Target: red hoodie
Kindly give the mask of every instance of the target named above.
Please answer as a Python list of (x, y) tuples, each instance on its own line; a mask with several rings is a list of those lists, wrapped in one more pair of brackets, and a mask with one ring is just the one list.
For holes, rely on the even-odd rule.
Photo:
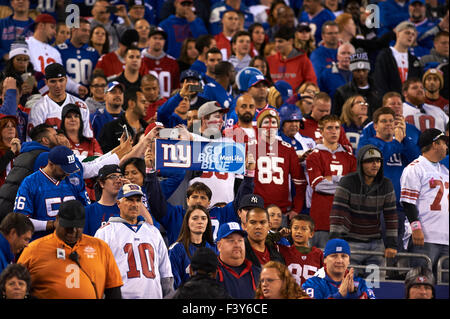
[(270, 74), (274, 83), (279, 80), (283, 80), (289, 83), (295, 92), (301, 84), (305, 82), (312, 82), (317, 84), (317, 78), (315, 74), (314, 69), (311, 62), (305, 53), (301, 53), (291, 58), (283, 59), (279, 51), (277, 54), (267, 57), (268, 64), (269, 66)]

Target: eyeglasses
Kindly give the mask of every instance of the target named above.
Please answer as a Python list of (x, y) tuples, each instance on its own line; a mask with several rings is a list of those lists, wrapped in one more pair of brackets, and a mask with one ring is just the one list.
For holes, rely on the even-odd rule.
[(123, 178), (123, 175), (111, 175), (109, 176), (105, 179), (110, 179), (114, 182), (118, 180), (119, 179)]
[(260, 280), (261, 284), (264, 284), (266, 281), (268, 285), (272, 284), (274, 281), (278, 280), (282, 280), (280, 279), (278, 279), (266, 278), (267, 279), (262, 279)]

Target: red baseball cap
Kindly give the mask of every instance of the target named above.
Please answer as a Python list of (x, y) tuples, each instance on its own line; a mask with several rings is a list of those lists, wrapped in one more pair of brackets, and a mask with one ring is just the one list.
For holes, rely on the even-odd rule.
[(37, 16), (35, 20), (35, 24), (42, 23), (49, 23), (56, 24), (56, 21), (54, 17), (49, 14), (44, 13)]

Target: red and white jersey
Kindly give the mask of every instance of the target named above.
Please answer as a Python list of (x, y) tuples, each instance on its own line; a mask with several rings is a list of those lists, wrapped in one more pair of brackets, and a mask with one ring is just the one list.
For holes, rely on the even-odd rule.
[[(289, 209), (299, 212), (302, 210), (305, 198), (306, 182), (305, 174), (298, 157), (293, 147), (288, 142), (277, 140), (272, 144), (264, 143), (261, 139), (256, 147), (256, 166), (254, 182), (254, 193), (263, 197), (265, 206), (275, 204), (280, 207), (283, 213), (287, 213)], [(294, 184), (296, 193), (295, 197), (291, 203), (290, 183), (291, 179)]]
[(61, 121), (61, 113), (64, 106), (71, 103), (75, 104), (79, 106), (82, 118), (83, 126), (83, 135), (88, 138), (93, 138), (93, 133), (89, 119), (89, 110), (87, 105), (81, 100), (73, 96), (66, 92), (66, 98), (64, 102), (61, 106), (55, 102), (47, 95), (44, 96), (36, 102), (31, 109), (29, 116), (28, 133), (34, 127), (42, 123), (46, 123), (55, 127), (55, 129), (60, 127)]
[(105, 241), (110, 247), (120, 271), (124, 285), (121, 288), (121, 292), (124, 299), (162, 299), (163, 295), (162, 293), (161, 278), (166, 278), (173, 277), (170, 261), (168, 257), (168, 251), (163, 239), (158, 229), (152, 225), (142, 222), (135, 226), (129, 224), (119, 217), (111, 217), (106, 225), (97, 230), (95, 237), (99, 238)]
[(222, 60), (224, 61), (228, 61), (229, 57), (231, 57), (231, 37), (229, 38), (226, 37), (223, 32), (220, 33), (214, 36), (216, 43), (217, 48), (221, 51), (222, 55)]
[(34, 70), (45, 74), (45, 69), (48, 65), (56, 62), (62, 65), (62, 61), (61, 56), (58, 50), (54, 47), (46, 43), (39, 41), (32, 36), (25, 39), (28, 45), (30, 58), (30, 62), (32, 63)]
[(160, 91), (160, 95), (163, 97), (169, 98), (173, 90), (178, 88), (180, 83), (180, 75), (178, 63), (175, 58), (171, 57), (170, 55), (164, 54), (163, 56), (156, 58), (152, 56), (145, 50), (142, 54), (142, 62), (141, 67), (139, 71), (141, 75), (150, 74), (154, 75), (159, 81)]
[[(335, 151), (331, 151), (322, 144), (318, 144), (312, 153), (310, 153), (306, 159), (306, 164), (309, 184), (313, 190), (311, 202), (310, 215), (313, 219), (315, 223), (315, 230), (329, 231), (330, 221), (329, 222), (330, 212), (332, 207), (335, 189), (341, 177), (356, 170), (356, 158), (340, 145)], [(328, 181), (325, 176), (332, 176), (332, 181)]]
[[(318, 126), (318, 121), (307, 115), (302, 119), (303, 123), (303, 128), (300, 128), (299, 132), (303, 136), (311, 138), (315, 141), (319, 139), (322, 139), (322, 135)], [(347, 138), (344, 128), (341, 126), (339, 139), (338, 143), (350, 150), (352, 149), (352, 145), (351, 144)]]
[(279, 250), (285, 261), (285, 263), (289, 270), (292, 275), (300, 286), (308, 279), (314, 276), (314, 275), (319, 269), (323, 267), (323, 254), (322, 250), (316, 247), (312, 247), (312, 250), (307, 254), (303, 254), (293, 245), (289, 246), (279, 245)]
[(421, 224), (425, 242), (437, 244), (449, 245), (449, 171), (443, 164), (431, 162), (423, 156), (420, 156), (408, 165), (404, 170), (400, 179), (401, 187), (401, 192), (400, 201), (409, 203), (415, 205), (419, 213), (418, 217)]
[(95, 67), (95, 69), (102, 69), (104, 73), (104, 74), (108, 79), (108, 81), (113, 78), (119, 75), (124, 71), (125, 67), (125, 62), (123, 58), (119, 56), (115, 51), (108, 53), (101, 56), (98, 61)]
[(422, 104), (422, 110), (406, 102), (403, 102), (403, 115), (406, 122), (411, 124), (415, 126), (422, 132), (430, 128), (435, 128), (440, 130), (444, 132), (449, 119), (443, 110), (436, 106), (428, 104)]

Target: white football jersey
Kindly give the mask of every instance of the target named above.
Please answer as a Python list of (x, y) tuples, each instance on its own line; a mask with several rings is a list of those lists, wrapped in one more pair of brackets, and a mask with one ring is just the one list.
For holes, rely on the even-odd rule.
[(87, 105), (83, 101), (68, 93), (66, 93), (66, 98), (64, 102), (61, 106), (56, 103), (47, 95), (44, 96), (35, 103), (31, 108), (29, 116), (29, 120), (28, 133), (31, 128), (43, 123), (46, 123), (55, 127), (55, 128), (59, 128), (61, 123), (61, 113), (64, 106), (70, 103), (78, 105), (81, 113), (83, 125), (83, 135), (88, 138), (93, 138), (93, 133), (89, 119), (89, 110)]
[(31, 36), (26, 39), (27, 44), (28, 44), (30, 59), (35, 71), (41, 72), (45, 75), (45, 67), (53, 63), (58, 63), (62, 65), (62, 61), (61, 56), (58, 50), (54, 47), (46, 43), (40, 41)]
[(437, 244), (449, 245), (449, 170), (443, 165), (439, 163), (433, 163), (422, 156), (419, 157), (408, 165), (404, 170), (400, 180), (401, 184), (401, 194), (400, 201), (406, 202), (416, 205), (419, 215), (418, 217), (422, 225), (425, 242)]
[(122, 276), (122, 280), (124, 284), (121, 289), (123, 299), (162, 299), (163, 297), (161, 282), (161, 278), (168, 278), (173, 276), (167, 248), (159, 231), (156, 227), (145, 222), (141, 222), (136, 226), (132, 226), (127, 223), (120, 217), (111, 217), (106, 225), (97, 230), (95, 237), (99, 238), (105, 241), (111, 249)]
[(422, 132), (430, 128), (435, 128), (445, 132), (445, 127), (449, 119), (449, 117), (439, 107), (432, 105), (424, 103), (423, 106), (424, 114), (419, 108), (415, 107), (405, 101), (403, 104), (403, 115), (406, 122), (411, 124), (415, 126)]

